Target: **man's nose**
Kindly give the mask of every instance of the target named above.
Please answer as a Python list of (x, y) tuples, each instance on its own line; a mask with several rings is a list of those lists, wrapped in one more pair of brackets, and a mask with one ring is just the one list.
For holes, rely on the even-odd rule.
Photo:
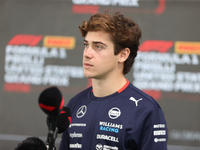
[(92, 56), (92, 48), (90, 47), (88, 47), (84, 49), (84, 57), (89, 58), (93, 57)]

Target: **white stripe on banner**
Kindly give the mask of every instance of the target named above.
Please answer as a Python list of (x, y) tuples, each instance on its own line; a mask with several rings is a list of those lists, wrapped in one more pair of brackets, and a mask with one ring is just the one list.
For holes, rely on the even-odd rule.
[(168, 150), (200, 150), (200, 147), (196, 147), (184, 146), (172, 145), (168, 145)]

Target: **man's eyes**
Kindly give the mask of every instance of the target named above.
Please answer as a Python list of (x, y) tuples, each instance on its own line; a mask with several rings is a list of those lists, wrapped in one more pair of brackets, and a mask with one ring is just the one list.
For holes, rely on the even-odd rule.
[(102, 49), (103, 47), (99, 45), (95, 45), (95, 47), (94, 45), (95, 49)]
[[(92, 47), (94, 50), (98, 50), (103, 49), (103, 46), (102, 46), (98, 44), (94, 44)], [(87, 48), (89, 47), (89, 44), (88, 43), (84, 43), (84, 47)]]
[(84, 47), (89, 47), (89, 44), (85, 43), (84, 42)]

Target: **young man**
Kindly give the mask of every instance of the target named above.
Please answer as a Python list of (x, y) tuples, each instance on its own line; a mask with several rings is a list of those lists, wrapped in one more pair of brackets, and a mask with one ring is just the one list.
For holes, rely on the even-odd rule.
[(71, 150), (75, 149), (90, 150), (167, 150), (167, 129), (164, 115), (160, 107), (154, 99), (135, 87), (123, 76), (130, 71), (138, 50), (139, 42), (141, 35), (141, 31), (136, 22), (123, 16), (122, 14), (118, 13), (111, 15), (107, 12), (104, 14), (96, 14), (92, 16), (89, 21), (83, 21), (82, 25), (79, 27), (83, 37), (85, 37), (84, 42), (85, 48), (83, 54), (83, 67), (85, 76), (92, 79), (92, 87), (89, 88), (83, 91), (70, 100), (67, 106), (70, 108), (72, 115), (72, 121), (70, 126), (63, 134), (60, 146), (60, 150)]

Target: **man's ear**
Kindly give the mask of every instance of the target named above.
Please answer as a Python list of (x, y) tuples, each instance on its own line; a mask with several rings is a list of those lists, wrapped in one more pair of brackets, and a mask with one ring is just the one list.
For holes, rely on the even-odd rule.
[(119, 62), (122, 63), (126, 61), (130, 54), (130, 49), (128, 48), (126, 48), (122, 50), (119, 54)]

